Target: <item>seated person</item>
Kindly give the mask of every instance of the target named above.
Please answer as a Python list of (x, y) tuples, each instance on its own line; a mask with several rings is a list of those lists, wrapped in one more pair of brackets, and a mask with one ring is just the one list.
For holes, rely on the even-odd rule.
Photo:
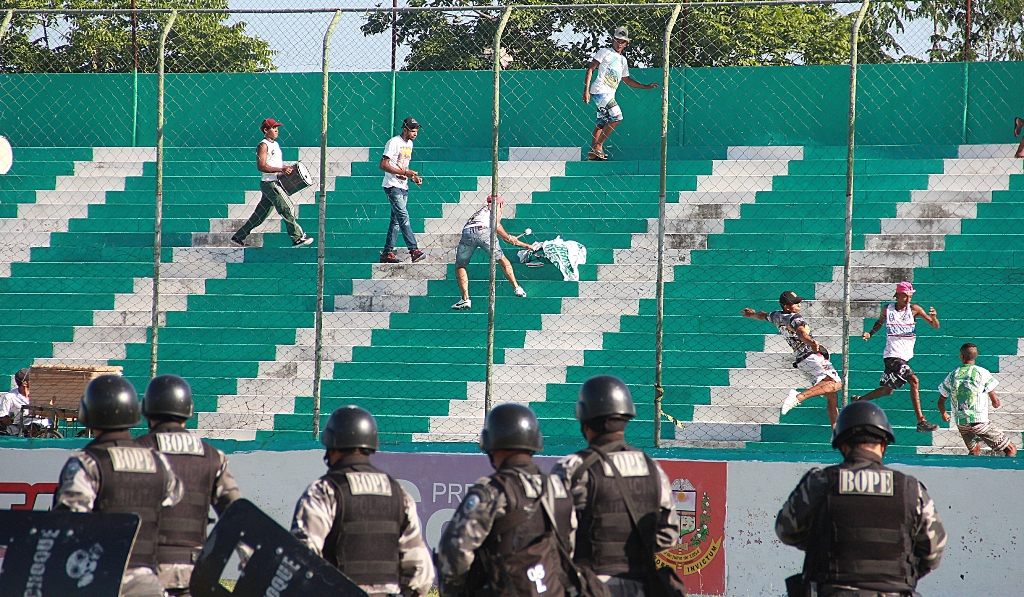
[(25, 407), (30, 406), (29, 374), (30, 368), (22, 368), (14, 376), (15, 387), (0, 397), (0, 432), (9, 435), (23, 435), (34, 436), (41, 427), (50, 426), (48, 418), (31, 416), (24, 417)]

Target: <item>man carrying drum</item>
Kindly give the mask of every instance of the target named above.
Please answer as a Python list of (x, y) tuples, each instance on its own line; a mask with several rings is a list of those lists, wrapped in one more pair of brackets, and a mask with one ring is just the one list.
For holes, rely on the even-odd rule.
[(235, 246), (247, 247), (245, 240), (252, 230), (262, 224), (270, 214), (271, 208), (275, 209), (285, 222), (287, 232), (291, 239), (293, 248), (313, 244), (314, 239), (306, 235), (293, 214), (285, 192), (278, 180), (278, 174), (290, 175), (295, 168), (288, 166), (284, 166), (281, 149), (276, 140), (279, 134), (278, 128), (282, 124), (269, 117), (261, 124), (261, 129), (265, 136), (257, 146), (257, 169), (263, 173), (260, 186), (262, 197), (253, 213), (242, 227), (230, 239)]

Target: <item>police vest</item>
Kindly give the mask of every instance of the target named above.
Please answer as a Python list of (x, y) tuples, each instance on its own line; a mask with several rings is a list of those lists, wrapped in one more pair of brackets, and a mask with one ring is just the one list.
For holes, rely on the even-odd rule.
[(171, 464), (173, 470), (183, 484), (184, 490), (182, 499), (176, 506), (162, 510), (158, 546), (158, 563), (163, 564), (193, 564), (206, 540), (209, 510), (221, 463), (217, 450), (183, 428), (179, 430), (153, 432), (136, 439), (138, 443), (151, 447), (164, 454)]
[(822, 584), (834, 584), (855, 586), (863, 589), (890, 592), (912, 591), (916, 585), (917, 576), (913, 562), (913, 548), (910, 536), (918, 494), (914, 489), (916, 479), (874, 463), (864, 468), (852, 469), (850, 461), (825, 469), (829, 486), (822, 506), (812, 525), (812, 542), (805, 555), (804, 577)]
[(83, 449), (97, 461), (100, 475), (99, 486), (93, 509), (97, 512), (126, 513), (136, 514), (140, 520), (137, 536), (128, 563), (129, 567), (157, 567), (157, 545), (162, 505), (167, 496), (167, 470), (154, 451), (142, 446), (132, 439), (120, 439), (111, 441), (93, 441)]
[(540, 494), (532, 484), (528, 488), (520, 475), (540, 476), (546, 480), (543, 491), (554, 491), (554, 515), (559, 533), (567, 538), (571, 523), (572, 502), (561, 481), (540, 474), (538, 468), (533, 470), (517, 468), (503, 468), (491, 476), (491, 481), (500, 488), (507, 501), (506, 514), (494, 522), (488, 536), (477, 552), (483, 567), (486, 586), (480, 593), (493, 597), (564, 597), (569, 582), (559, 556), (556, 533), (545, 514)]
[[(660, 508), (660, 483), (657, 466), (647, 455), (623, 442), (615, 442), (602, 447), (619, 471), (636, 509), (640, 531), (639, 536), (631, 524), (626, 506), (613, 473), (606, 463), (598, 459), (589, 466), (588, 500), (585, 509), (579, 515), (576, 546), (574, 559), (579, 563), (591, 566), (597, 574), (643, 579), (648, 574), (649, 564), (644, 561), (646, 552), (641, 541), (645, 542), (656, 552), (655, 540)], [(577, 453), (586, 461), (595, 451), (588, 449)], [(573, 477), (583, 472), (578, 470)]]
[(360, 585), (399, 583), (399, 540), (406, 517), (402, 488), (393, 478), (365, 462), (347, 463), (344, 458), (335, 464), (324, 478), (335, 485), (337, 500), (335, 520), (324, 544), (323, 557)]

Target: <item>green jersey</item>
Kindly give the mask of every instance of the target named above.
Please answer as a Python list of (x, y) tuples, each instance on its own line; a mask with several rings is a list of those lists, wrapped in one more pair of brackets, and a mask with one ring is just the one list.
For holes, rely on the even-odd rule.
[(988, 370), (972, 364), (962, 366), (948, 374), (938, 388), (941, 396), (951, 398), (951, 411), (954, 424), (961, 425), (990, 422), (988, 416), (990, 399), (987, 394), (995, 388), (998, 383)]

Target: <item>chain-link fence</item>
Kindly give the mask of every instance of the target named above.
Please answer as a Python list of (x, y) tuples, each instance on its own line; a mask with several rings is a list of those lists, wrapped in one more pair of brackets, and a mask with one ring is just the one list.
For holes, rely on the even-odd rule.
[[(1018, 444), (1024, 421), (1024, 394), (1017, 394), (1019, 326), (1010, 305), (1021, 295), (1017, 235), (1022, 167), (1011, 131), (1017, 113), (1021, 23), (991, 7), (927, 3), (743, 2), (445, 7), (428, 0), (399, 8), (249, 9), (152, 4), (62, 11), (7, 5), (0, 47), (2, 130), (13, 146), (13, 166), (1, 179), (6, 369), (35, 366), (38, 378), (91, 374), (117, 366), (141, 389), (155, 373), (180, 373), (192, 383), (198, 414), (190, 423), (209, 438), (309, 439), (332, 409), (353, 402), (375, 413), (385, 443), (476, 442), (486, 410), (505, 401), (531, 404), (551, 445), (579, 443), (574, 406), (579, 385), (592, 375), (613, 374), (630, 384), (638, 411), (627, 437), (638, 445), (779, 448), (827, 444), (835, 408), (862, 394), (887, 407), (905, 451), (964, 452), (964, 441), (936, 411), (937, 387), (960, 363), (960, 345), (974, 342), (982, 365), (1002, 382), (1002, 409), (979, 389), (973, 400), (952, 384), (958, 424), (992, 422)], [(32, 396), (37, 433), (74, 416), (75, 392), (47, 383)], [(308, 186), (289, 195), (275, 170), (301, 162)], [(895, 293), (900, 282), (913, 284), (912, 306)], [(261, 138), (264, 118), (283, 123)]]

